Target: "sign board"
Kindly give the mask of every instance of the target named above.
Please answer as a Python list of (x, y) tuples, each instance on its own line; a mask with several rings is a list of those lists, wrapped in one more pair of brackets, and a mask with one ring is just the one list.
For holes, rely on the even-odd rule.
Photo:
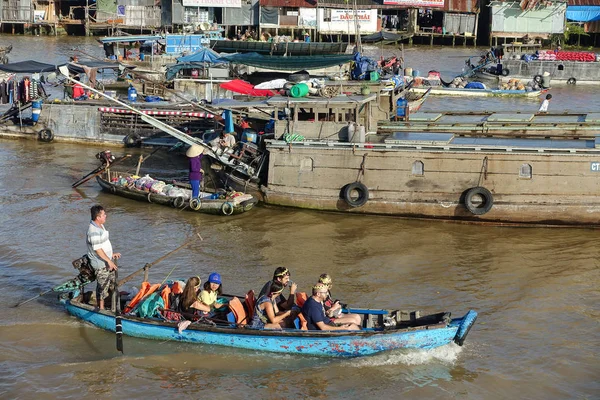
[(355, 10), (323, 9), (321, 8), (317, 10), (317, 28), (321, 33), (328, 34), (354, 34), (357, 27), (359, 28), (361, 34), (370, 34), (378, 31), (378, 26), (377, 9), (365, 10)]
[(421, 8), (444, 8), (444, 0), (383, 0), (383, 5), (393, 5), (406, 7)]
[(317, 12), (316, 8), (299, 8), (299, 14), (298, 25), (304, 27), (317, 27)]
[(372, 15), (370, 10), (347, 10), (331, 9), (331, 22), (335, 22), (354, 21), (355, 19), (359, 21), (370, 21)]
[(170, 54), (180, 55), (184, 53), (194, 53), (210, 43), (210, 37), (204, 34), (180, 35), (174, 34), (170, 34), (165, 37), (166, 44), (165, 53)]
[(241, 0), (183, 0), (183, 7), (207, 7), (228, 8), (241, 8)]
[(591, 162), (591, 171), (594, 172), (600, 172), (600, 162)]

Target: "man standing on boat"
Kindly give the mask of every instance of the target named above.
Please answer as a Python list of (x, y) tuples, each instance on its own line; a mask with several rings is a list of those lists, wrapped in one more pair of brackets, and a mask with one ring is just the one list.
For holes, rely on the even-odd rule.
[(113, 260), (117, 260), (121, 257), (121, 253), (114, 253), (109, 238), (109, 233), (104, 226), (107, 216), (104, 208), (100, 205), (95, 205), (91, 207), (91, 219), (87, 234), (87, 255), (90, 260), (90, 264), (95, 269), (97, 284), (96, 294), (98, 309), (104, 310), (104, 301), (115, 284), (115, 273), (117, 266)]

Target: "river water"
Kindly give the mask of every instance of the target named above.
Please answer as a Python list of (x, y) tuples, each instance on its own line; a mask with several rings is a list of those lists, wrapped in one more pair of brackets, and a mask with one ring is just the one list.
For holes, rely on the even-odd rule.
[[(226, 399), (265, 398), (396, 398), (527, 399), (600, 398), (599, 305), (598, 231), (581, 229), (505, 228), (380, 217), (353, 216), (260, 206), (243, 215), (229, 218), (189, 213), (103, 194), (96, 183), (90, 181), (74, 191), (69, 185), (98, 165), (94, 155), (100, 148), (69, 144), (1, 139), (0, 144), (0, 390), (0, 398), (16, 399), (94, 396), (98, 398), (197, 398), (207, 395)], [(175, 266), (172, 277), (186, 278), (198, 274), (205, 280), (211, 271), (221, 272), (226, 292), (242, 293), (251, 288), (258, 290), (278, 266), (288, 266), (301, 291), (308, 291), (320, 273), (327, 272), (334, 278), (334, 295), (353, 305), (452, 312), (456, 317), (473, 308), (480, 316), (462, 348), (454, 344), (428, 351), (395, 351), (361, 359), (339, 360), (280, 355), (215, 347), (124, 338), (125, 356), (115, 352), (115, 335), (90, 326), (67, 315), (51, 293), (16, 309), (11, 306), (75, 276), (70, 261), (84, 254), (90, 206), (100, 203), (108, 210), (107, 224), (115, 250), (122, 253), (121, 277), (162, 256), (198, 232), (203, 238), (153, 267), (149, 280), (160, 283)], [(70, 55), (72, 47), (83, 40), (90, 51), (100, 51), (93, 41), (80, 38), (28, 38), (3, 36), (1, 41), (30, 46), (13, 50), (12, 61), (29, 58), (59, 62)], [(438, 69), (446, 76), (459, 72), (463, 60), (451, 57), (473, 49), (406, 49), (406, 54), (421, 70)], [(552, 107), (563, 109), (598, 110), (597, 88), (564, 87)], [(185, 176), (185, 159), (160, 151), (143, 165), (154, 174)], [(538, 103), (529, 101), (452, 100), (452, 109), (537, 109)], [(449, 109), (447, 99), (425, 104), (432, 109)], [(132, 149), (133, 158), (148, 151)], [(117, 157), (125, 150), (112, 149)]]

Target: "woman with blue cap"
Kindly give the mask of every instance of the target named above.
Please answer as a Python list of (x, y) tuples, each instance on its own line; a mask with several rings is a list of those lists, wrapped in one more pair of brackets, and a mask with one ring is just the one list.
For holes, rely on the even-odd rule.
[(222, 285), (221, 278), (220, 274), (214, 272), (209, 275), (208, 281), (204, 283), (203, 289), (200, 293), (198, 297), (199, 304), (201, 302), (200, 309), (203, 311), (209, 313), (217, 309), (221, 308), (226, 305), (217, 301), (217, 297), (222, 294)]

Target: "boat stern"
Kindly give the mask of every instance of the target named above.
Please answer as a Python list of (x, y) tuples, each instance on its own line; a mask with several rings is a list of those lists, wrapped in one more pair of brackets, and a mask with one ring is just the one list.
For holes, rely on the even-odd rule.
[(471, 328), (474, 324), (477, 318), (478, 314), (474, 310), (470, 310), (466, 315), (459, 319), (453, 320), (453, 323), (459, 324), (457, 332), (454, 338), (454, 342), (460, 346), (462, 346)]

